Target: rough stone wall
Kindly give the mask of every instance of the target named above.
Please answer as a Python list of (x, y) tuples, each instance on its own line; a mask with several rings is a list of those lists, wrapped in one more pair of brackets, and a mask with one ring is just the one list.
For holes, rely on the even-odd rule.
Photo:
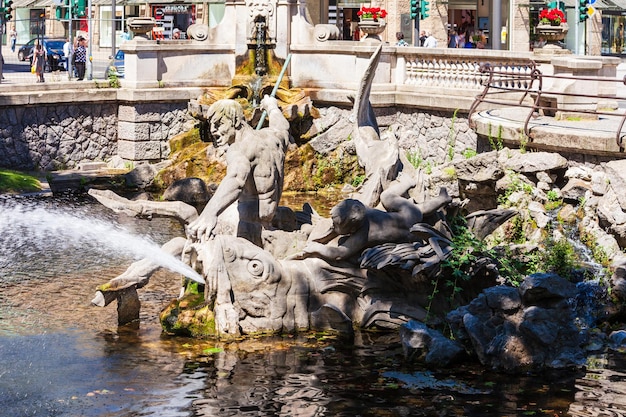
[(426, 164), (433, 165), (440, 165), (453, 159), (465, 158), (464, 152), (477, 150), (477, 134), (470, 128), (466, 114), (456, 114), (452, 112), (425, 112), (414, 109), (404, 108), (396, 109), (376, 109), (377, 120), (381, 129), (381, 136), (385, 136), (385, 130), (393, 132), (398, 139), (400, 148), (409, 154), (421, 160)]
[[(85, 103), (66, 105), (27, 107), (6, 107), (0, 110), (0, 166), (11, 169), (48, 171), (75, 168), (80, 162), (91, 161), (105, 161), (118, 154), (118, 132), (134, 132), (134, 143), (124, 142), (130, 156), (124, 159), (132, 161), (161, 159), (169, 156), (168, 139), (190, 127), (185, 101), (185, 104), (175, 103), (159, 103), (122, 106), (115, 103)], [(118, 121), (118, 107), (126, 120), (122, 123)], [(123, 139), (133, 139), (129, 134)]]
[(6, 107), (0, 111), (0, 166), (22, 170), (39, 170), (48, 171), (75, 167), (80, 161), (102, 161), (117, 153), (117, 106), (113, 104), (97, 104), (81, 103), (70, 105), (23, 107)]

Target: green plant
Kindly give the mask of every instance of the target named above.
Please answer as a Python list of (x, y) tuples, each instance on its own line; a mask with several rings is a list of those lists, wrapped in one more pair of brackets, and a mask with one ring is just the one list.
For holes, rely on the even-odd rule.
[(531, 194), (533, 190), (532, 185), (528, 184), (521, 179), (519, 174), (509, 170), (508, 175), (509, 179), (509, 183), (508, 187), (504, 191), (504, 193), (498, 196), (497, 200), (499, 205), (505, 208), (511, 206), (510, 198), (513, 193), (517, 192), (522, 191), (526, 194)]
[(365, 176), (364, 174), (362, 175), (358, 175), (354, 177), (351, 185), (356, 188), (363, 184), (363, 183), (365, 180)]
[(519, 145), (521, 154), (522, 153), (526, 153), (526, 147), (529, 141), (529, 139), (527, 135), (523, 132), (520, 132)]
[(432, 169), (433, 169), (431, 160), (430, 162), (429, 160), (425, 165), (424, 168), (425, 173), (429, 175), (432, 174)]
[(555, 190), (549, 190), (546, 194), (548, 201), (545, 205), (546, 210), (553, 210), (559, 207), (563, 204), (563, 200), (560, 198), (559, 193)]
[(541, 259), (541, 263), (545, 271), (551, 271), (566, 279), (577, 265), (578, 261), (573, 245), (565, 239), (553, 240), (555, 239), (548, 239), (545, 246), (545, 251)]
[[(522, 278), (518, 265), (514, 264), (509, 257), (498, 254), (494, 249), (490, 249), (484, 241), (478, 239), (468, 227), (465, 217), (457, 216), (450, 220), (452, 235), (452, 250), (446, 260), (442, 261), (442, 272), (431, 282), (433, 289), (428, 297), (429, 303), (426, 309), (430, 313), (435, 296), (444, 290), (449, 304), (453, 307), (458, 306), (458, 297), (463, 290), (462, 283), (471, 279), (476, 262), (479, 258), (489, 258), (496, 263), (501, 274), (506, 277), (509, 281), (520, 282)], [(451, 278), (442, 282), (445, 276)]]
[(419, 148), (415, 151), (411, 151), (406, 153), (406, 156), (408, 161), (414, 168), (419, 169), (424, 161), (423, 160), (421, 156), (421, 152)]
[(488, 140), (492, 149), (496, 151), (499, 151), (503, 149), (503, 146), (502, 137), (503, 128), (500, 124), (498, 127), (498, 134), (495, 140), (494, 139), (492, 135), (492, 127), (491, 123), (489, 123), (488, 128)]
[(473, 149), (467, 149), (463, 151), (463, 156), (467, 159), (469, 159), (477, 155), (477, 151)]
[(454, 166), (449, 166), (442, 169), (443, 173), (452, 178), (456, 178), (456, 170)]
[(111, 88), (120, 88), (121, 86), (121, 84), (119, 78), (114, 74), (110, 74), (108, 77), (108, 83)]
[(546, 194), (549, 201), (553, 201), (551, 202), (557, 201), (560, 199), (557, 191), (555, 190), (549, 190)]
[(448, 149), (447, 154), (449, 162), (450, 161), (452, 161), (454, 157), (454, 153), (456, 136), (455, 134), (454, 127), (456, 121), (458, 109), (456, 109), (453, 114), (449, 131), (448, 140)]

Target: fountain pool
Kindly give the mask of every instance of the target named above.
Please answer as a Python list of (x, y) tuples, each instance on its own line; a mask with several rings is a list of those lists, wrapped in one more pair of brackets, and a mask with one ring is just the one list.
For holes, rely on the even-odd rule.
[[(449, 369), (428, 369), (405, 361), (396, 333), (357, 333), (356, 340), (347, 342), (319, 333), (254, 338), (228, 343), (163, 336), (158, 320), (158, 312), (178, 293), (181, 274), (164, 269), (154, 275), (147, 286), (138, 291), (142, 302), (140, 324), (118, 328), (115, 307), (98, 308), (88, 305), (96, 286), (122, 273), (133, 259), (85, 241), (78, 245), (42, 232), (35, 242), (28, 238), (28, 224), (13, 220), (18, 236), (8, 240), (4, 232), (0, 279), (0, 416), (59, 416), (108, 417), (153, 416), (436, 416), (501, 416), (505, 415), (564, 416), (584, 416), (601, 413), (626, 414), (626, 389), (625, 356), (619, 352), (593, 357), (588, 372), (514, 376), (492, 373), (475, 364), (462, 364)], [(141, 220), (115, 214), (89, 200), (58, 200), (54, 198), (10, 198), (3, 198), (0, 207), (0, 224), (7, 228), (6, 213), (20, 206), (99, 221), (125, 233), (142, 236), (157, 245), (183, 233), (180, 224), (165, 219)]]

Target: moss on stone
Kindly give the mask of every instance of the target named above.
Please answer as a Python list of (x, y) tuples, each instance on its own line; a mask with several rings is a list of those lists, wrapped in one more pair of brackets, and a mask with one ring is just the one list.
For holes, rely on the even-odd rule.
[(161, 313), (159, 317), (163, 330), (169, 334), (181, 336), (188, 336), (196, 338), (202, 338), (216, 336), (214, 315), (210, 306), (205, 304), (202, 294), (189, 292), (181, 300), (173, 300)]

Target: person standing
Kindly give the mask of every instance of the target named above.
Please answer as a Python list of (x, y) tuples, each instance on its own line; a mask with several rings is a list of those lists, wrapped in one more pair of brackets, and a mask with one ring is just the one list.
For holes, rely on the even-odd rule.
[(419, 40), (419, 46), (421, 46), (423, 47), (425, 42), (427, 38), (426, 32), (423, 29), (420, 33)]
[(450, 48), (458, 48), (459, 46), (459, 36), (458, 36), (456, 31), (454, 30), (453, 30), (449, 33), (448, 46)]
[(15, 52), (17, 37), (17, 33), (15, 29), (15, 27), (12, 27), (10, 34), (11, 49), (13, 53), (14, 52)]
[(37, 77), (37, 82), (45, 82), (44, 75), (45, 67), (47, 56), (45, 50), (39, 42), (34, 49), (33, 56), (32, 64), (35, 69), (35, 73)]
[(615, 52), (621, 55), (624, 42), (624, 27), (622, 23), (620, 23), (617, 28), (615, 32)]
[(436, 48), (438, 43), (437, 39), (435, 38), (431, 32), (428, 32), (428, 35), (423, 45), (426, 48)]
[(69, 38), (68, 38), (64, 44), (63, 47), (63, 51), (66, 71), (68, 71), (68, 76), (70, 73), (70, 64), (71, 58), (73, 51), (72, 45)]
[(404, 34), (401, 32), (397, 32), (396, 35), (397, 43), (396, 41), (396, 46), (409, 46), (409, 45), (404, 39)]
[(86, 68), (87, 52), (86, 43), (86, 39), (80, 35), (78, 38), (76, 47), (74, 51), (74, 64), (76, 68), (77, 78), (78, 81), (82, 81), (84, 79)]

